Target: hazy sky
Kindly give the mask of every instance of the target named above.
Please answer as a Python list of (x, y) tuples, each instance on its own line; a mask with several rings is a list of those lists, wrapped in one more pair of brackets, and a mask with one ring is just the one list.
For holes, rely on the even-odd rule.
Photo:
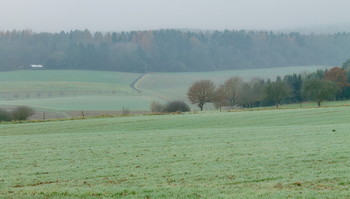
[(338, 23), (346, 23), (350, 22), (350, 0), (0, 0), (0, 30), (25, 29), (31, 29), (35, 31), (68, 31), (74, 29), (88, 29), (94, 31), (116, 31), (143, 30), (167, 28), (210, 29), (281, 29), (310, 26), (324, 25)]

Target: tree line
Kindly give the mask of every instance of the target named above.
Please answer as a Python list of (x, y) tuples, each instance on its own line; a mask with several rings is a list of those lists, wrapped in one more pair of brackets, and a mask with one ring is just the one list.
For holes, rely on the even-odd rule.
[(215, 107), (221, 110), (221, 107), (225, 107), (227, 106), (232, 108), (236, 106), (249, 108), (253, 107), (270, 106), (275, 105), (277, 109), (279, 105), (283, 103), (301, 103), (307, 101), (315, 101), (319, 107), (324, 100), (341, 100), (350, 99), (350, 81), (349, 77), (350, 71), (350, 59), (344, 63), (342, 67), (334, 67), (328, 70), (318, 70), (315, 72), (307, 74), (290, 74), (283, 77), (277, 77), (275, 81), (267, 80), (256, 78), (246, 81), (239, 77), (231, 77), (222, 84), (217, 86), (210, 80), (201, 80), (194, 83), (189, 87), (187, 94), (189, 100), (192, 104), (196, 104), (202, 111), (205, 103), (214, 103)]
[(138, 31), (124, 32), (109, 32), (105, 33), (75, 30), (75, 31), (55, 33), (36, 33), (29, 30), (15, 31), (0, 31), (0, 70), (13, 70), (34, 64), (44, 65), (46, 69), (78, 69), (138, 72), (206, 71), (251, 68), (256, 68), (304, 65), (338, 65), (350, 55), (350, 33), (340, 33), (324, 35), (317, 35), (311, 34), (305, 35), (294, 32), (290, 33), (278, 33), (263, 31), (228, 30), (222, 31), (209, 31), (195, 32), (175, 30)]

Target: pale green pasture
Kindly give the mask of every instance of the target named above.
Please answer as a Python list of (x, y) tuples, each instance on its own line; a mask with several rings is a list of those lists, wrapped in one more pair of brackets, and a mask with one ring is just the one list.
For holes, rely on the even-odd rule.
[(174, 73), (151, 73), (142, 78), (137, 85), (139, 89), (154, 93), (158, 96), (167, 100), (170, 99), (185, 100), (187, 99), (186, 94), (188, 89), (192, 83), (199, 80), (208, 79), (214, 81), (217, 85), (222, 83), (229, 78), (234, 76), (238, 76), (247, 81), (253, 78), (258, 78), (275, 80), (277, 76), (283, 77), (284, 75), (296, 73), (297, 74), (305, 74), (316, 71), (316, 70), (329, 68), (329, 66), (295, 66), (293, 67), (280, 67), (272, 68), (256, 69), (236, 70), (224, 71), (202, 72)]
[(346, 107), (332, 108), (280, 110), (230, 112), (212, 112), (193, 114), (153, 116), (140, 116), (77, 120), (54, 122), (15, 124), (0, 124), (0, 157), (0, 197), (7, 198), (187, 198), (349, 198), (350, 172), (350, 133), (350, 108)]
[(128, 85), (133, 82), (133, 81), (142, 74), (134, 73), (113, 72), (109, 71), (99, 71), (77, 70), (22, 70), (19, 71), (0, 72), (0, 82), (13, 82), (24, 81), (28, 82), (33, 81), (55, 81), (72, 82), (76, 81), (77, 82), (87, 82), (108, 83), (112, 83), (119, 84)]
[(130, 87), (130, 84), (142, 74), (102, 71), (73, 71), (32, 70), (27, 71), (22, 71), (0, 72), (0, 106), (12, 106), (23, 105), (30, 106), (38, 110), (55, 111), (82, 110), (86, 111), (90, 110), (97, 111), (102, 111), (106, 110), (111, 111), (126, 109), (133, 110), (149, 110), (149, 105), (153, 98), (145, 94), (141, 94)]
[(129, 85), (115, 84), (104, 83), (82, 82), (70, 82), (52, 81), (48, 82), (40, 81), (32, 81), (28, 82), (0, 82), (0, 99), (3, 101), (11, 100), (36, 99), (48, 99), (57, 97), (88, 96), (90, 95), (95, 96), (113, 95), (114, 96), (129, 95), (127, 96), (139, 95), (135, 90), (131, 89)]
[[(134, 85), (143, 92), (135, 91), (130, 86), (141, 74), (104, 71), (56, 70), (34, 70), (22, 71), (0, 72), (0, 106), (13, 105), (23, 105), (32, 106), (37, 109), (43, 107), (57, 111), (72, 110), (121, 110), (124, 106), (131, 110), (140, 110), (144, 111), (149, 110), (149, 105), (152, 100), (162, 101), (183, 100), (189, 103), (186, 95), (188, 87), (195, 81), (203, 79), (210, 79), (218, 84), (233, 76), (239, 76), (247, 80), (254, 77), (267, 78), (274, 78), (279, 75), (312, 71), (327, 67), (321, 66), (308, 66), (306, 67), (292, 67), (278, 68), (258, 69), (189, 73), (153, 73), (147, 74)], [(206, 105), (205, 109), (213, 109), (210, 105)], [(197, 109), (195, 105), (191, 105), (193, 109)]]
[(27, 71), (22, 71), (0, 72), (0, 99), (5, 100), (41, 98), (48, 98), (60, 96), (71, 96), (94, 95), (104, 95), (108, 94), (119, 95), (134, 95), (137, 93), (130, 86), (131, 83), (140, 76), (140, 74), (99, 71), (79, 71), (71, 70), (73, 71), (65, 70), (60, 71), (50, 70), (31, 70)]
[(110, 96), (88, 96), (66, 97), (55, 97), (43, 99), (26, 99), (20, 100), (0, 101), (0, 106), (18, 106), (23, 105), (27, 106), (34, 107), (39, 110), (45, 109), (49, 110), (51, 109), (55, 110), (68, 111), (75, 111), (73, 110), (82, 111), (120, 111), (124, 109), (127, 109), (131, 111), (136, 111), (145, 110), (149, 109), (150, 103), (155, 99), (149, 96), (118, 96), (112, 95)]
[(49, 91), (64, 91), (69, 90), (67, 91), (76, 90), (107, 90), (105, 91), (121, 90), (130, 91), (130, 86), (121, 84), (103, 83), (87, 82), (83, 82), (71, 81), (73, 82), (65, 81), (28, 81), (30, 82), (22, 81), (18, 81), (14, 82), (11, 81), (7, 82), (0, 82), (0, 92), (13, 91), (11, 92), (24, 91), (32, 92)]

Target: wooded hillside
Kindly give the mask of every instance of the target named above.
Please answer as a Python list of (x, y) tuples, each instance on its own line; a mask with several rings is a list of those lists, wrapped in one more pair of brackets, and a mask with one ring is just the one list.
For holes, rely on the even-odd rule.
[(341, 33), (326, 35), (304, 35), (297, 33), (286, 34), (282, 33), (247, 31), (190, 32), (174, 30), (140, 31), (112, 33), (91, 32), (87, 30), (55, 33), (35, 33), (29, 30), (23, 31), (0, 31), (0, 70), (13, 70), (33, 64), (39, 64), (44, 65), (46, 69), (84, 69), (135, 72), (205, 71), (234, 69), (290, 66), (305, 65), (339, 65), (350, 56), (350, 33)]

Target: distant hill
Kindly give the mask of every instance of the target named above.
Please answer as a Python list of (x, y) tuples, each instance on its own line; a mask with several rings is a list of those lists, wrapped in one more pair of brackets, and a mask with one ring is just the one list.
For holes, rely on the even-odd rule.
[(209, 71), (256, 68), (310, 65), (340, 65), (350, 57), (350, 33), (336, 33), (328, 35), (320, 34), (301, 34), (296, 32), (286, 33), (277, 33), (270, 31), (247, 31), (243, 30), (205, 31), (163, 30), (148, 31), (116, 32), (104, 33), (98, 32), (92, 33), (88, 30), (53, 33), (35, 33), (29, 30), (23, 31), (0, 31), (0, 70), (13, 70), (27, 68), (32, 65), (42, 65), (44, 69), (73, 69), (118, 71), (143, 73), (148, 72), (178, 72)]

